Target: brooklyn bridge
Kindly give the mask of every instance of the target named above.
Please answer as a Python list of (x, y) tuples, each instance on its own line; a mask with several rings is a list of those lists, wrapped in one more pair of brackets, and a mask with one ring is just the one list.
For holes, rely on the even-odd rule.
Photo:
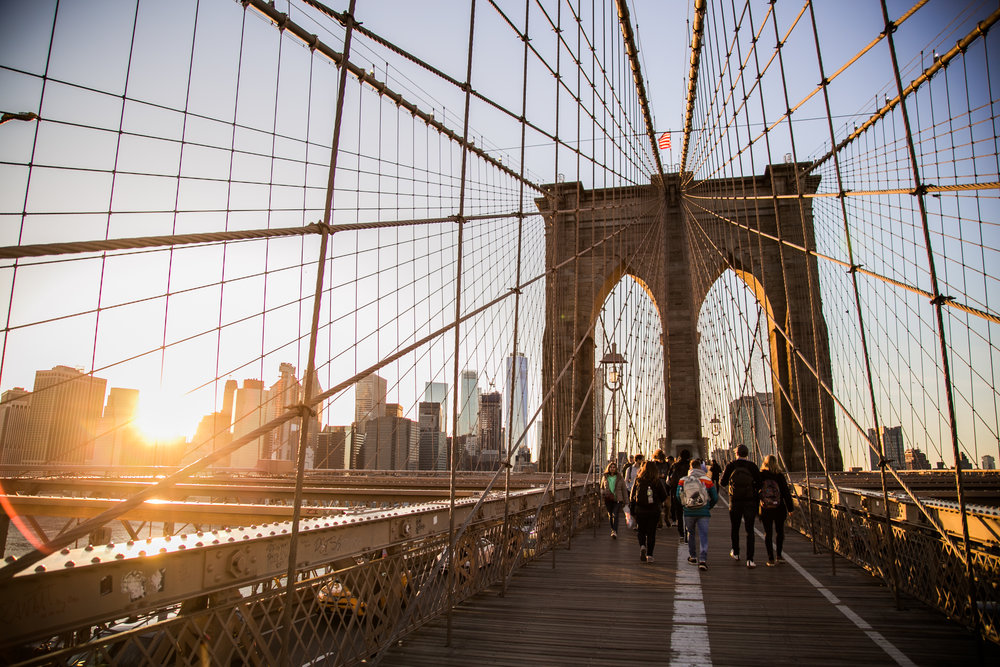
[[(1000, 657), (1000, 280), (1000, 68), (996, 2), (918, 2), (465, 0), (436, 3), (292, 0), (45, 0), (6, 4), (0, 28), (0, 393), (0, 661), (20, 665), (278, 665), (885, 664), (996, 664)], [(647, 553), (624, 526), (614, 538), (599, 488), (608, 463), (686, 453), (725, 467), (743, 445), (757, 464), (772, 456), (787, 475), (793, 500), (783, 558), (774, 559), (757, 530), (757, 566), (731, 542), (728, 488), (711, 514), (707, 568), (691, 565), (683, 531), (665, 517)]]

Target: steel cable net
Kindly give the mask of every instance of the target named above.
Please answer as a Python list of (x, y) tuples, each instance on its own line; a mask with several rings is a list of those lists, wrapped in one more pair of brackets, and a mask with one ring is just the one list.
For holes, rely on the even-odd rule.
[[(1000, 430), (996, 384), (1000, 360), (995, 262), (998, 250), (1000, 163), (997, 156), (998, 90), (996, 8), (994, 3), (874, 3), (842, 17), (833, 4), (703, 3), (695, 31), (692, 77), (697, 93), (689, 112), (683, 165), (693, 256), (700, 258), (695, 289), (709, 294), (699, 321), (703, 416), (718, 415), (722, 444), (748, 444), (757, 457), (776, 452), (786, 469), (805, 470), (820, 487), (818, 499), (832, 499), (844, 489), (824, 472), (842, 469), (880, 470), (905, 501), (890, 511), (888, 498), (876, 493), (854, 508), (821, 503), (795, 515), (797, 525), (818, 543), (846, 554), (884, 578), (891, 587), (924, 600), (997, 642), (995, 538), (970, 538), (970, 517), (983, 511), (966, 505), (963, 469), (995, 468)], [(951, 495), (959, 503), (932, 510), (910, 491), (899, 470), (952, 468)], [(797, 432), (794, 450), (774, 446), (783, 410)], [(802, 261), (807, 269), (790, 285), (788, 267)], [(769, 224), (781, 210), (790, 216), (790, 225)]]
[[(348, 3), (211, 1), (180, 5), (149, 0), (124, 1), (98, 6), (34, 2), (4, 18), (0, 139), (0, 286), (4, 313), (0, 383), (4, 424), (1, 460), (9, 476), (120, 474), (158, 483), (103, 514), (106, 524), (36, 520), (5, 504), (20, 543), (1, 585), (12, 586), (13, 573), (64, 566), (57, 551), (106, 541), (127, 559), (176, 550), (155, 527), (122, 515), (193, 475), (223, 475), (249, 482), (350, 470), (385, 472), (502, 471), (506, 460), (537, 466), (542, 405), (573, 405), (576, 367), (550, 369), (560, 380), (543, 396), (542, 368), (547, 279), (545, 226), (536, 203), (552, 196), (543, 184), (578, 182), (588, 190), (647, 184), (658, 168), (615, 10), (595, 3), (456, 3), (446, 16), (400, 2), (405, 21), (362, 3), (350, 15)], [(106, 662), (198, 662), (205, 656), (250, 663), (323, 656), (341, 664), (362, 660), (466, 594), (503, 580), (520, 561), (545, 551), (596, 516), (588, 502), (555, 503), (551, 491), (542, 507), (468, 525), (452, 548), (445, 533), (296, 570), (296, 605), (287, 605), (288, 580), (283, 571), (257, 580), (239, 552), (228, 556), (227, 574), (244, 578), (242, 585), (156, 606), (171, 589), (155, 571), (106, 595), (134, 595), (127, 618), (122, 605), (47, 636), (3, 635), (4, 660), (75, 660), (84, 653)], [(662, 355), (648, 345), (660, 324), (644, 293), (625, 281), (608, 302), (615, 312), (574, 333), (574, 342), (594, 338), (596, 326), (629, 357), (629, 413), (621, 428), (630, 448), (644, 448), (662, 428)], [(170, 527), (205, 546), (234, 541), (210, 522)], [(579, 256), (614, 253), (624, 222), (577, 248)], [(558, 440), (544, 469), (577, 469), (568, 440)], [(276, 522), (274, 529), (244, 533), (250, 541), (292, 529)], [(566, 432), (581, 415), (553, 409)]]

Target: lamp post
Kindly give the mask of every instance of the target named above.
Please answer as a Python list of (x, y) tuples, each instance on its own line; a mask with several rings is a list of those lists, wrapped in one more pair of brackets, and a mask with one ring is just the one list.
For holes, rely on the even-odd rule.
[(611, 460), (617, 464), (617, 422), (616, 393), (621, 388), (622, 380), (622, 368), (626, 361), (622, 354), (617, 352), (616, 343), (612, 343), (611, 350), (604, 355), (600, 363), (605, 367), (604, 378), (604, 384), (607, 389), (612, 392), (612, 449)]
[[(717, 448), (716, 441), (721, 431), (721, 422), (716, 412), (711, 421), (712, 445), (713, 449)], [(709, 458), (714, 458), (714, 454), (709, 451)]]

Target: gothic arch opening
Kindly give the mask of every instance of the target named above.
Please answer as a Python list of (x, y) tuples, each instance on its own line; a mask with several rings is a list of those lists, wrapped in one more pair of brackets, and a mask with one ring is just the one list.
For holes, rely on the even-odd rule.
[(698, 358), (701, 382), (701, 411), (704, 433), (707, 439), (707, 455), (723, 463), (734, 456), (733, 451), (740, 444), (746, 445), (757, 462), (770, 453), (785, 458), (778, 444), (775, 416), (775, 389), (779, 384), (779, 374), (774, 362), (778, 359), (774, 323), (774, 310), (762, 284), (752, 273), (738, 269), (725, 269), (707, 291), (700, 305), (698, 317)]
[[(662, 344), (663, 326), (662, 314), (650, 285), (634, 274), (620, 268), (609, 274), (595, 301), (594, 355), (595, 359), (595, 439), (599, 465), (603, 466), (614, 454), (626, 455), (640, 452), (649, 457), (661, 446), (665, 431), (664, 357)], [(609, 381), (611, 366), (600, 361), (614, 349), (625, 358), (620, 381), (616, 383)]]

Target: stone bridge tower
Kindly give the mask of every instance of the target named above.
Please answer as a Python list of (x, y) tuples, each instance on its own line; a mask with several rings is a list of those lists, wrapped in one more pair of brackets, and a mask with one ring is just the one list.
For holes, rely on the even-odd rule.
[[(546, 324), (542, 357), (543, 396), (554, 395), (544, 406), (538, 468), (551, 471), (553, 442), (557, 458), (572, 431), (572, 453), (567, 449), (558, 470), (589, 471), (594, 447), (594, 402), (590, 390), (600, 352), (595, 348), (594, 325), (605, 300), (622, 276), (633, 276), (652, 298), (661, 319), (664, 364), (665, 450), (672, 455), (685, 448), (704, 457), (708, 452), (702, 426), (697, 321), (704, 299), (717, 278), (728, 268), (742, 278), (769, 314), (769, 335), (777, 446), (790, 470), (818, 470), (825, 443), (830, 470), (842, 470), (832, 399), (819, 386), (812, 371), (797, 356), (781, 331), (785, 331), (827, 386), (832, 386), (828, 340), (817, 281), (816, 259), (797, 248), (814, 248), (812, 213), (808, 201), (796, 198), (795, 164), (770, 165), (762, 176), (703, 182), (684, 192), (678, 173), (655, 178), (651, 185), (587, 191), (577, 182), (545, 186), (549, 196), (535, 200), (546, 222)], [(801, 188), (810, 193), (818, 188), (819, 177), (800, 177)], [(808, 433), (819, 458), (802, 435)]]

